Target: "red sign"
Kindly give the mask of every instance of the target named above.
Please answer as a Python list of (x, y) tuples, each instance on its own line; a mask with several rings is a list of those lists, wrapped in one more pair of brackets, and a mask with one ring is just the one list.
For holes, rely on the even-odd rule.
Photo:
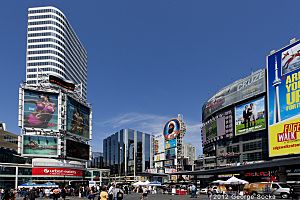
[(83, 175), (83, 171), (81, 170), (66, 168), (51, 168), (53, 167), (45, 168), (41, 168), (37, 167), (39, 168), (32, 168), (32, 175), (52, 176), (72, 176), (81, 177)]
[(264, 171), (260, 172), (249, 172), (245, 173), (245, 176), (248, 177), (269, 177), (271, 175), (270, 171)]

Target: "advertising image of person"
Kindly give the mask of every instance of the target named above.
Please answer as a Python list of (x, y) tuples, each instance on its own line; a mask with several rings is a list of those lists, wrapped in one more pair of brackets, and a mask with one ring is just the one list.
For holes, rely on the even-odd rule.
[(255, 104), (251, 103), (250, 104), (250, 108), (248, 109), (252, 112), (248, 112), (251, 113), (250, 118), (252, 128), (253, 127), (257, 126), (256, 125), (257, 112)]
[(246, 129), (247, 128), (247, 124), (249, 129), (250, 124), (250, 120), (249, 111), (248, 105), (246, 105), (244, 110), (243, 111), (243, 117), (244, 129)]
[(78, 109), (77, 108), (73, 114), (72, 120), (71, 131), (71, 132), (75, 133), (79, 133), (82, 134), (83, 132), (83, 117), (81, 113), (80, 113)]
[(177, 134), (174, 130), (175, 127), (173, 123), (171, 121), (168, 126), (168, 137), (167, 135), (168, 139), (174, 139), (175, 138)]
[(48, 95), (40, 95), (38, 100), (32, 99), (24, 99), (24, 103), (26, 104), (27, 103), (35, 104), (36, 107), (35, 107), (34, 111), (29, 114), (25, 119), (24, 121), (24, 125), (27, 127), (44, 128), (50, 128), (48, 127), (52, 125), (49, 123), (52, 118), (54, 113), (55, 113), (56, 107), (55, 103), (53, 103)]

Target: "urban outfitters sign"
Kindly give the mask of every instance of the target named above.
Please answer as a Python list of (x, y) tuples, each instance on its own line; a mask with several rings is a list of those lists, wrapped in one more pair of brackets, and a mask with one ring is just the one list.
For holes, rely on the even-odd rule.
[(78, 177), (82, 177), (83, 173), (83, 171), (81, 170), (66, 168), (32, 168), (32, 175), (49, 176), (67, 176)]
[(269, 156), (272, 157), (293, 154), (300, 154), (300, 42), (298, 41), (268, 56), (268, 91), (269, 131)]

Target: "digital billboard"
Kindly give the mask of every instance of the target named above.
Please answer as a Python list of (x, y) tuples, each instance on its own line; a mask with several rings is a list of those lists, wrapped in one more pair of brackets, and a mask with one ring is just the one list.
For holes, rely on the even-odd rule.
[(34, 128), (54, 130), (58, 130), (58, 94), (25, 89), (24, 92), (24, 98), (23, 113), (24, 111), (23, 126), (25, 128)]
[(175, 139), (171, 139), (173, 140), (166, 140), (165, 143), (165, 149), (175, 148), (177, 145), (177, 140)]
[(165, 140), (163, 136), (159, 135), (159, 136), (154, 137), (154, 141), (153, 146), (154, 150), (154, 154), (159, 154), (164, 152), (164, 150)]
[(165, 160), (165, 153), (160, 153), (162, 154), (158, 154), (154, 155), (155, 160), (153, 161), (158, 162), (164, 160)]
[(89, 130), (90, 112), (90, 108), (82, 104), (70, 97), (68, 97), (67, 104), (67, 131), (73, 134), (87, 138), (89, 138)]
[(55, 137), (38, 136), (34, 135), (23, 135), (22, 146), (22, 155), (26, 156), (49, 157), (57, 157), (58, 155), (58, 139)]
[(217, 136), (217, 121), (215, 120), (210, 121), (212, 122), (207, 123), (204, 127), (205, 137), (206, 141), (214, 138)]
[(175, 138), (179, 135), (181, 127), (180, 128), (180, 123), (178, 119), (172, 119), (170, 120), (165, 124), (163, 134), (166, 140), (171, 140)]
[(259, 70), (244, 78), (239, 80), (233, 83), (226, 87), (221, 90), (207, 101), (204, 105), (202, 109), (203, 113), (203, 117), (202, 118), (204, 122), (209, 116), (210, 116), (214, 113), (228, 106), (248, 98), (253, 97), (264, 92), (265, 92), (265, 70)]
[(268, 120), (269, 130), (269, 157), (288, 155), (291, 154), (300, 154), (300, 89), (299, 85), (300, 75), (300, 42), (298, 41), (268, 56), (267, 61), (268, 79), (268, 108), (269, 116)]
[(67, 138), (66, 143), (66, 155), (67, 157), (76, 158), (84, 160), (89, 160), (90, 152), (90, 146), (86, 144), (79, 142), (74, 141), (72, 140), (68, 140)]
[(170, 148), (172, 149), (167, 149), (165, 150), (165, 154), (166, 160), (175, 159), (176, 157), (176, 148)]
[(261, 98), (253, 100), (235, 107), (235, 135), (240, 135), (260, 130), (265, 129), (265, 99), (266, 98), (262, 97)]

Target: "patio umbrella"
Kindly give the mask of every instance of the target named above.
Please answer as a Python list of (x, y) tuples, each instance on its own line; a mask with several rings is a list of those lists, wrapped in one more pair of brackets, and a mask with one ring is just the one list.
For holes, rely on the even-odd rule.
[(134, 187), (143, 186), (145, 185), (145, 182), (139, 181), (137, 182), (132, 184)]
[(220, 180), (216, 180), (211, 183), (218, 184), (225, 184), (226, 181)]
[(23, 184), (22, 184), (17, 187), (20, 188), (31, 188), (39, 186), (35, 183), (33, 182), (28, 182)]
[(246, 184), (250, 182), (240, 179), (237, 178), (233, 176), (232, 177), (228, 179), (228, 180), (223, 183), (226, 184)]

